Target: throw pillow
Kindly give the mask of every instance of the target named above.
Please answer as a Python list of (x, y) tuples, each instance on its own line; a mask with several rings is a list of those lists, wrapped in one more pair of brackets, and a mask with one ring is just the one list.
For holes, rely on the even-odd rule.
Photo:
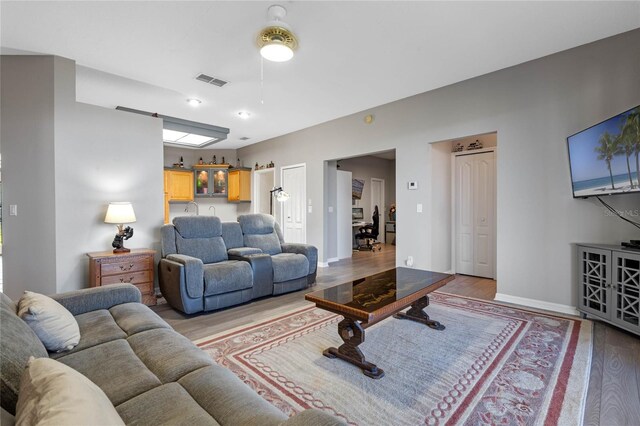
[(18, 316), (24, 320), (32, 329), (48, 350), (54, 352), (58, 352), (71, 349), (79, 343), (80, 337), (79, 327), (76, 320), (70, 312), (60, 304), (51, 298), (42, 294), (26, 291), (18, 303)]
[(102, 390), (82, 374), (55, 360), (47, 358), (36, 358), (31, 357), (21, 379), (16, 415), (16, 426), (41, 425), (125, 425), (116, 410)]

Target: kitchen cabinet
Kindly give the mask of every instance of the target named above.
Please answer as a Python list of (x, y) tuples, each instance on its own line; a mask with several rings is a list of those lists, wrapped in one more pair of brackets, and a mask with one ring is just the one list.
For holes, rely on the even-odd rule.
[(164, 222), (169, 223), (169, 202), (188, 202), (194, 200), (194, 174), (192, 170), (176, 169), (164, 169)]
[(251, 202), (251, 168), (236, 168), (234, 169), (230, 169), (228, 175), (228, 202)]

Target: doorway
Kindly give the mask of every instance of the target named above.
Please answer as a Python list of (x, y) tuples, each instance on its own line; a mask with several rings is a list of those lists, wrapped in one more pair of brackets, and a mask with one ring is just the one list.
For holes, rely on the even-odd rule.
[(253, 173), (253, 213), (269, 214), (274, 215), (276, 211), (271, 211), (271, 191), (275, 185), (275, 171), (272, 167), (271, 169), (255, 170)]
[(298, 164), (296, 165), (285, 166), (281, 168), (281, 186), (289, 195), (289, 199), (281, 205), (280, 223), (282, 224), (284, 240), (291, 243), (306, 243), (306, 164)]
[[(386, 151), (363, 154), (359, 156), (332, 160), (328, 160), (325, 165), (325, 202), (327, 209), (325, 224), (327, 232), (325, 239), (326, 257), (329, 262), (350, 258), (354, 256), (359, 258), (372, 255), (371, 248), (367, 247), (365, 239), (355, 239), (356, 235), (362, 232), (361, 228), (372, 225), (375, 206), (378, 206), (378, 232), (374, 239), (376, 251), (392, 250), (395, 257), (395, 247), (388, 247), (393, 240), (395, 227), (389, 228), (391, 207), (395, 210), (396, 171), (395, 162), (395, 149)], [(389, 231), (390, 238), (385, 234)], [(357, 250), (361, 246), (362, 250)]]
[[(494, 278), (496, 274), (496, 192), (495, 187), (496, 175), (495, 160), (498, 151), (497, 131), (470, 136), (430, 143), (430, 186), (431, 198), (430, 207), (431, 223), (431, 267), (436, 271), (473, 275), (490, 278)], [(472, 159), (480, 153), (492, 152), (494, 157), (493, 163), (487, 168), (467, 164), (462, 177), (466, 179), (466, 185), (462, 185), (456, 173), (456, 157)], [(490, 192), (474, 194), (473, 183), (479, 178), (491, 180)], [(460, 212), (460, 196), (457, 191), (465, 192), (467, 206), (463, 206), (465, 217)], [(488, 205), (479, 201), (474, 205), (473, 198), (482, 198)], [(489, 211), (477, 212), (475, 207), (489, 208)], [(473, 263), (478, 263), (485, 266), (474, 269)], [(477, 244), (481, 246), (478, 253), (476, 249)], [(474, 218), (480, 221), (476, 226)], [(484, 173), (476, 177), (475, 173)], [(492, 225), (485, 228), (485, 224)]]

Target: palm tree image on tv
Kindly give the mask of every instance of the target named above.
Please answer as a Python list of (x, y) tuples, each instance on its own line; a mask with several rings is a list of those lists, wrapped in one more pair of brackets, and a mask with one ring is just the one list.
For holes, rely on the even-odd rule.
[(597, 146), (595, 150), (598, 154), (597, 160), (603, 160), (606, 162), (610, 177), (612, 189), (616, 189), (613, 177), (611, 166), (611, 161), (617, 153), (617, 142), (607, 131), (600, 137), (599, 141), (600, 145)]
[(640, 192), (639, 174), (640, 168), (640, 106), (629, 110), (567, 138), (571, 168), (571, 173), (574, 197), (582, 197), (615, 193), (634, 192)]
[[(640, 150), (640, 108), (636, 108), (628, 115), (622, 130), (623, 137), (630, 148), (630, 153), (634, 153), (635, 155), (636, 176), (638, 181), (638, 173), (640, 173), (640, 164), (639, 160)], [(630, 170), (628, 175), (631, 175)], [(639, 181), (636, 186), (640, 183)]]

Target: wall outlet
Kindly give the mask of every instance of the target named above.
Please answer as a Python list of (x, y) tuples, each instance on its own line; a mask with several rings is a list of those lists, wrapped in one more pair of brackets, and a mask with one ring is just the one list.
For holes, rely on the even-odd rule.
[(418, 203), (417, 206), (417, 213), (422, 213), (423, 211), (423, 205), (420, 203)]
[(331, 213), (333, 213), (333, 209), (334, 210), (332, 206), (329, 206), (328, 208), (328, 212)]
[(308, 213), (312, 213), (312, 207), (310, 204), (308, 207)]
[(413, 266), (414, 262), (414, 260), (412, 256), (408, 256), (405, 262), (406, 266), (411, 267)]

